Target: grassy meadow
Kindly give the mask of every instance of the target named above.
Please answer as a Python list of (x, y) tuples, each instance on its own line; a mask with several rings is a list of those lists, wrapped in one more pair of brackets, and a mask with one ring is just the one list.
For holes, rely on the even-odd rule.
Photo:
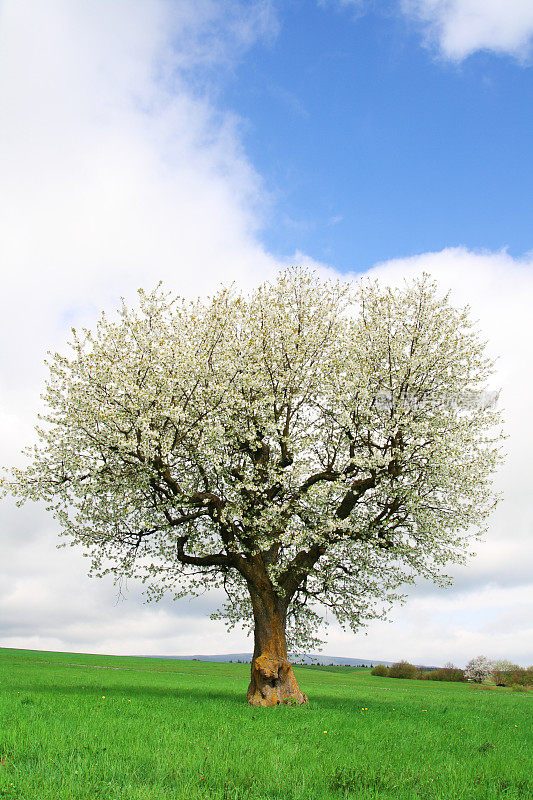
[(250, 708), (245, 700), (250, 665), (178, 661), (0, 649), (0, 797), (15, 800), (234, 800), (320, 800), (324, 798), (356, 798), (360, 800), (492, 800), (533, 798), (532, 723), (533, 693), (478, 687), (468, 684), (401, 680), (371, 676), (368, 669), (300, 667), (295, 670), (302, 689), (310, 696), (308, 707)]

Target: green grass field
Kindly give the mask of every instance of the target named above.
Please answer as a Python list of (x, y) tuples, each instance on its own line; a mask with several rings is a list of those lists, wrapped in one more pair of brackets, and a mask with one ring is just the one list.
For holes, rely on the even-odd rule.
[(233, 800), (318, 800), (322, 798), (478, 800), (533, 798), (533, 773), (531, 759), (533, 693), (481, 689), (471, 685), (372, 677), (366, 669), (301, 667), (295, 670), (301, 687), (310, 697), (309, 706), (253, 709), (244, 701), (250, 666), (245, 665), (80, 655), (0, 649), (0, 797), (21, 800), (174, 800), (203, 798)]

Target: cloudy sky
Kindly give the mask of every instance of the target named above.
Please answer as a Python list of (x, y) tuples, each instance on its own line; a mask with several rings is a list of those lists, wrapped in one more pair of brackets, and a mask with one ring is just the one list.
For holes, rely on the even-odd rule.
[[(462, 664), (478, 652), (531, 664), (533, 633), (531, 450), (533, 255), (533, 68), (533, 5), (527, 0), (50, 0), (0, 0), (0, 337), (0, 445), (3, 465), (21, 464), (20, 448), (31, 439), (48, 350), (62, 349), (72, 326), (93, 325), (98, 312), (161, 280), (182, 295), (206, 294), (223, 280), (253, 286), (286, 263), (309, 263), (351, 279), (369, 271), (392, 283), (426, 269), (461, 303), (469, 303), (499, 361), (496, 379), (507, 420), (507, 461), (497, 478), (504, 497), (476, 558), (454, 572), (455, 586), (444, 590), (421, 584), (412, 589), (407, 603), (360, 635), (346, 634), (333, 624), (326, 630), (326, 653), (351, 657)], [(121, 600), (112, 582), (87, 580), (80, 551), (57, 548), (57, 526), (38, 505), (17, 508), (7, 499), (0, 506), (0, 645), (85, 652), (182, 654), (249, 651), (246, 636), (207, 619), (219, 599), (210, 595), (178, 603), (144, 604), (139, 586), (132, 582)]]

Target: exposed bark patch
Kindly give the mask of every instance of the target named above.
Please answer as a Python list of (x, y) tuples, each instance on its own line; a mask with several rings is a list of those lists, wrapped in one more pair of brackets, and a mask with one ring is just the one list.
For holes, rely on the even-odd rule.
[(252, 663), (251, 681), (247, 693), (248, 702), (255, 706), (272, 706), (291, 703), (300, 704), (307, 704), (308, 697), (300, 690), (290, 662), (285, 659), (278, 659), (265, 653), (254, 659)]

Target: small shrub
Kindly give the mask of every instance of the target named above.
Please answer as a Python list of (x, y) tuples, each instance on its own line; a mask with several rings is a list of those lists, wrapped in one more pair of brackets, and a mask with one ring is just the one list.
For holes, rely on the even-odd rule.
[(519, 684), (522, 682), (523, 674), (526, 671), (512, 662), (502, 660), (494, 663), (492, 673), (492, 677), (496, 686), (510, 686), (514, 684)]
[(416, 679), (418, 671), (416, 667), (412, 664), (403, 660), (394, 664), (389, 671), (389, 677), (408, 679)]
[(530, 666), (526, 669), (510, 662), (501, 660), (494, 663), (493, 667), (492, 676), (494, 681), (497, 686), (533, 686), (533, 670)]
[(465, 671), (457, 667), (450, 663), (448, 663), (444, 667), (431, 671), (428, 675), (428, 679), (432, 680), (459, 682), (465, 681)]
[(381, 677), (385, 677), (389, 676), (389, 669), (386, 665), (379, 664), (374, 667), (371, 671), (371, 675), (373, 675)]

